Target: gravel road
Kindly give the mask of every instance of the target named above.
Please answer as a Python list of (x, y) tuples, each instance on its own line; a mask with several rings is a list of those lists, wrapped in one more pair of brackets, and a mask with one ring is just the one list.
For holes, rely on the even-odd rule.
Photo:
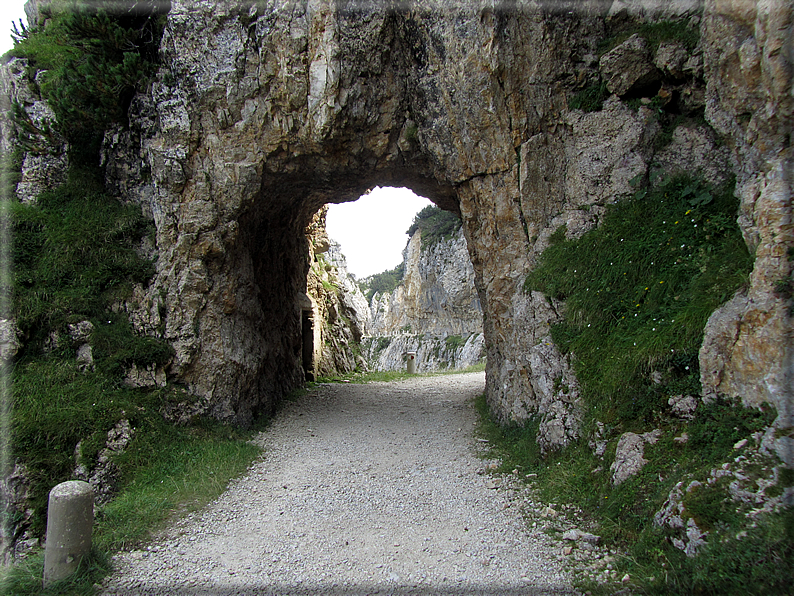
[(484, 465), (477, 453), (483, 444), (475, 436), (477, 417), (471, 399), (484, 391), (484, 373), (413, 378), (389, 383), (323, 385), (283, 409), (269, 428), (256, 439), (265, 448), (264, 456), (207, 508), (178, 522), (157, 541), (142, 549), (117, 556), (117, 571), (103, 585), (104, 595), (163, 594), (207, 595), (360, 595), (369, 594), (506, 595), (575, 594), (558, 555), (560, 546), (542, 532), (531, 529), (522, 515), (517, 491), (508, 482), (482, 473)]

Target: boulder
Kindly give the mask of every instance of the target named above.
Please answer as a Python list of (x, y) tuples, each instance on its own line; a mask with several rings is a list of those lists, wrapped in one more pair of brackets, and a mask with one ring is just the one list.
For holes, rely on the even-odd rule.
[(638, 34), (634, 34), (625, 41), (602, 56), (599, 63), (602, 77), (606, 82), (608, 90), (615, 95), (622, 96), (632, 91), (639, 91), (660, 81), (660, 73), (653, 62), (649, 46), (646, 40)]
[(645, 444), (654, 444), (661, 435), (661, 430), (657, 429), (650, 432), (639, 434), (628, 432), (620, 436), (617, 446), (614, 461), (610, 468), (612, 472), (612, 483), (616, 486), (632, 476), (636, 475), (648, 461), (643, 457)]

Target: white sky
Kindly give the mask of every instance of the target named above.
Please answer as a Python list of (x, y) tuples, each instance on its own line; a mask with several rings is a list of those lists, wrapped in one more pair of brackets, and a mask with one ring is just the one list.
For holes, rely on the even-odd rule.
[(11, 36), (11, 32), (13, 23), (17, 23), (21, 18), (27, 27), (27, 18), (24, 12), (24, 5), (26, 0), (0, 0), (0, 56), (13, 47), (13, 42)]
[(407, 188), (376, 187), (368, 194), (354, 202), (330, 205), (327, 217), (327, 231), (330, 238), (338, 242), (347, 260), (348, 271), (354, 274), (358, 279), (396, 267), (402, 260), (402, 253), (408, 241), (407, 231), (418, 211), (431, 204), (428, 199), (416, 195)]
[[(402, 252), (408, 240), (406, 232), (418, 211), (430, 204), (429, 200), (416, 195), (408, 189), (386, 188), (376, 187), (373, 191), (354, 202), (330, 206), (327, 221), (328, 234), (334, 240), (341, 244), (343, 253), (347, 259), (348, 269), (358, 279), (396, 267), (402, 260)], [(21, 19), (27, 24), (24, 8), (25, 0), (0, 0), (0, 56), (13, 47), (11, 36), (12, 24)]]

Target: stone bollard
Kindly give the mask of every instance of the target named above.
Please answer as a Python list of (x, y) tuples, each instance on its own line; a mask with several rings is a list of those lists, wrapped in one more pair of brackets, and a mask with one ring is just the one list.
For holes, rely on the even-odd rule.
[(94, 497), (93, 489), (89, 483), (80, 481), (68, 481), (57, 485), (50, 491), (48, 505), (43, 583), (45, 587), (49, 584), (66, 578), (76, 571), (83, 557), (89, 553), (91, 545)]
[(407, 363), (407, 370), (408, 374), (416, 374), (416, 351), (409, 351), (406, 353)]

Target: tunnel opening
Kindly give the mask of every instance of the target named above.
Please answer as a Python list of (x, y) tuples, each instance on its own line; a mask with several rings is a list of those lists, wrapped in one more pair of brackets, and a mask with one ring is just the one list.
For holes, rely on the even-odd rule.
[[(310, 321), (308, 308), (303, 305), (301, 330), (303, 369), (306, 381), (352, 373), (407, 369), (406, 353), (419, 354), (419, 372), (461, 368), (460, 362), (482, 361), (484, 356), (481, 304), (472, 263), (459, 214), (449, 209), (443, 210), (429, 198), (420, 196), (408, 188), (377, 186), (355, 200), (324, 205), (314, 216), (306, 231), (310, 257), (305, 292), (300, 292), (313, 304)], [(431, 257), (423, 247), (424, 228), (417, 230), (417, 219), (430, 212), (458, 222), (440, 243), (441, 234), (435, 237), (431, 246), (437, 255)]]

